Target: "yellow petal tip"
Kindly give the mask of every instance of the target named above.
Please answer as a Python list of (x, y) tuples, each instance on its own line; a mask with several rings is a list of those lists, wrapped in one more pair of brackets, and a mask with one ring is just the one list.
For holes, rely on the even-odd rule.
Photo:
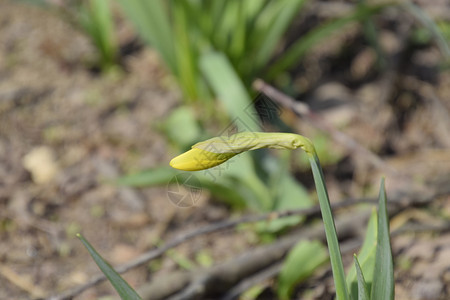
[(192, 148), (192, 149), (174, 158), (170, 162), (170, 166), (176, 169), (187, 171), (197, 171), (207, 169), (218, 165), (224, 162), (236, 154), (232, 153), (215, 153), (207, 151), (202, 149), (196, 148)]

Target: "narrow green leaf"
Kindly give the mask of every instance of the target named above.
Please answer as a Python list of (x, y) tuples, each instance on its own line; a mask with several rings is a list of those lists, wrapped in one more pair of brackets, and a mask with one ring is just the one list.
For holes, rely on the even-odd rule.
[[(193, 107), (186, 106), (181, 106), (172, 111), (167, 119), (163, 122), (163, 130), (167, 137), (170, 141), (181, 149), (188, 149), (191, 145), (195, 143), (202, 134), (202, 131), (197, 121), (192, 108)], [(180, 130), (181, 127), (184, 130)]]
[[(221, 166), (207, 170), (203, 173), (204, 177), (199, 177), (206, 185), (208, 180), (214, 181), (217, 184), (224, 184), (228, 186), (228, 188), (238, 191), (241, 196), (245, 200), (246, 206), (256, 211), (265, 212), (270, 211), (273, 203), (270, 192), (261, 179), (256, 174), (253, 160), (250, 153), (244, 153), (236, 157), (226, 163), (225, 167), (221, 167)], [(222, 197), (228, 194), (223, 194), (218, 196)], [(201, 171), (199, 175), (203, 175)]]
[(373, 283), (371, 291), (371, 299), (376, 300), (385, 300), (394, 299), (394, 285), (393, 262), (391, 247), (390, 242), (389, 223), (387, 209), (387, 200), (384, 181), (384, 177), (381, 182), (379, 197), (378, 222), (378, 230), (377, 245), (375, 266)]
[(118, 49), (118, 47), (114, 38), (114, 27), (113, 20), (110, 8), (110, 4), (109, 0), (91, 0), (91, 8), (93, 16), (96, 20), (95, 22), (98, 27), (99, 35), (98, 37), (102, 52), (103, 52), (103, 56), (106, 61), (103, 63), (108, 64), (114, 63)]
[(118, 45), (115, 39), (113, 18), (112, 17), (109, 0), (90, 0), (80, 6), (79, 15), (78, 20), (83, 28), (89, 35), (93, 43), (97, 48), (99, 52), (102, 68), (108, 68), (115, 64), (116, 58), (118, 51)]
[(338, 300), (348, 300), (350, 296), (348, 292), (342, 260), (339, 244), (331, 208), (323, 174), (318, 157), (315, 153), (308, 153), (308, 155), (317, 191), (322, 217), (324, 224), (327, 242), (330, 254), (330, 258), (336, 290), (336, 295)]
[(363, 20), (372, 15), (377, 13), (390, 4), (382, 4), (384, 5), (370, 6), (365, 6), (358, 8), (355, 12), (348, 16), (331, 21), (317, 28), (312, 30), (301, 38), (286, 50), (284, 54), (271, 66), (267, 73), (266, 79), (271, 79), (289, 67), (296, 64), (301, 57), (310, 49), (321, 41), (329, 37), (333, 32), (337, 31), (349, 23), (355, 21)]
[(266, 65), (272, 56), (275, 49), (279, 44), (280, 40), (290, 24), (292, 20), (298, 13), (300, 9), (306, 1), (304, 0), (281, 0), (279, 1), (270, 2), (264, 11), (264, 13), (261, 13), (258, 20), (266, 23), (260, 26), (262, 30), (256, 33), (252, 38), (259, 38), (259, 42), (252, 44), (258, 48), (255, 58), (255, 64), (254, 68), (257, 70)]
[(217, 38), (221, 46), (218, 50), (222, 51), (225, 53), (230, 53), (231, 43), (231, 39), (235, 32), (233, 32), (239, 28), (236, 26), (236, 22), (237, 22), (240, 9), (241, 1), (237, 0), (226, 1), (224, 8), (221, 12), (221, 16), (220, 21), (215, 25), (217, 25), (215, 34), (218, 36)]
[(328, 260), (326, 249), (319, 241), (301, 241), (292, 248), (284, 262), (279, 275), (277, 293), (279, 298), (283, 300), (289, 299), (296, 284), (307, 278), (321, 265)]
[(229, 114), (237, 124), (236, 124), (241, 131), (259, 131), (259, 124), (253, 119), (256, 113), (251, 103), (250, 97), (240, 78), (227, 58), (223, 53), (217, 52), (210, 52), (201, 56), (200, 61), (200, 67), (207, 81)]
[[(279, 180), (275, 183), (277, 186), (277, 192), (275, 200), (275, 206), (272, 210), (278, 211), (290, 209), (297, 209), (311, 207), (312, 202), (305, 188), (301, 185), (284, 169), (282, 174), (279, 176)], [(304, 218), (301, 216), (289, 216), (291, 217), (279, 218), (271, 221), (267, 223), (263, 230), (273, 232), (277, 232), (289, 226), (295, 225), (301, 222)]]
[(150, 169), (140, 172), (123, 176), (112, 182), (119, 185), (137, 187), (146, 187), (158, 185), (162, 185), (166, 184), (175, 176), (181, 172), (172, 168), (168, 166), (159, 167)]
[(417, 18), (417, 19), (433, 36), (441, 52), (446, 59), (450, 59), (450, 41), (447, 40), (440, 29), (430, 16), (418, 6), (407, 0), (403, 5), (413, 16)]
[(263, 0), (259, 1), (242, 1), (245, 6), (244, 9), (248, 25), (249, 24), (250, 24), (254, 22), (254, 21), (258, 16), (267, 4), (267, 0)]
[[(385, 58), (384, 52), (379, 41), (377, 27), (372, 17), (368, 17), (366, 20), (362, 20), (363, 30), (365, 36), (370, 45), (375, 52), (377, 56), (376, 66), (380, 71), (384, 68), (386, 63)], [(359, 5), (367, 5), (367, 0), (359, 0)]]
[[(272, 202), (269, 192), (264, 184), (255, 173), (252, 160), (250, 154), (241, 154), (236, 161), (232, 161), (225, 167), (213, 168), (206, 171), (202, 171), (193, 173), (200, 183), (202, 188), (210, 191), (213, 196), (229, 204), (234, 208), (239, 209), (246, 207), (258, 211), (268, 211)], [(163, 166), (124, 176), (112, 181), (113, 184), (136, 187), (145, 187), (166, 185), (172, 181), (175, 176), (183, 174), (179, 171), (170, 167)]]
[(227, 53), (231, 61), (238, 61), (239, 58), (242, 57), (245, 52), (246, 44), (246, 37), (247, 31), (246, 24), (245, 13), (244, 9), (245, 5), (243, 1), (239, 1), (237, 7), (237, 11), (233, 18), (233, 26), (234, 32), (230, 36), (230, 44)]
[(226, 49), (228, 36), (226, 32), (222, 29), (222, 25), (226, 16), (225, 12), (229, 11), (227, 8), (232, 1), (205, 1), (210, 5), (210, 9), (208, 12), (210, 17), (210, 21), (212, 25), (211, 31), (207, 31), (210, 33), (209, 37), (214, 46), (214, 48), (222, 50)]
[(127, 300), (137, 300), (141, 299), (141, 298), (122, 277), (113, 269), (111, 265), (107, 263), (93, 247), (81, 234), (77, 234), (77, 236), (88, 250), (91, 256), (94, 260), (100, 269), (111, 283), (118, 293), (122, 299)]
[(265, 212), (270, 211), (272, 201), (271, 196), (267, 188), (261, 180), (256, 174), (254, 168), (253, 161), (249, 153), (244, 153), (232, 160), (227, 162), (225, 166), (220, 166), (203, 171), (196, 172), (195, 175), (200, 181), (203, 187), (211, 192), (213, 196), (233, 206), (233, 208), (242, 208), (246, 207), (252, 210), (260, 212)]
[(358, 296), (354, 299), (363, 300), (369, 300), (369, 294), (364, 276), (357, 258), (355, 254), (354, 257), (354, 263), (356, 271), (357, 276), (358, 288)]
[(198, 100), (200, 96), (199, 86), (202, 79), (199, 77), (198, 62), (198, 47), (192, 47), (197, 44), (196, 37), (190, 30), (192, 23), (189, 19), (189, 10), (186, 9), (187, 5), (184, 1), (175, 1), (172, 3), (173, 21), (172, 20), (173, 28), (173, 35), (175, 47), (175, 58), (178, 71), (178, 75), (177, 78), (184, 93), (190, 100)]
[[(365, 277), (365, 281), (369, 291), (372, 285), (375, 262), (375, 258), (377, 246), (377, 233), (378, 229), (377, 224), (377, 220), (378, 216), (375, 208), (374, 208), (370, 217), (366, 231), (365, 238), (362, 246), (359, 252), (358, 257), (358, 261)], [(348, 272), (347, 279), (347, 283), (351, 294), (353, 299), (357, 299), (358, 293), (358, 287), (357, 276), (355, 266), (353, 264), (351, 268)]]
[(196, 28), (199, 33), (203, 34), (206, 39), (208, 39), (207, 43), (212, 42), (208, 40), (213, 38), (214, 30), (214, 21), (218, 21), (213, 17), (213, 5), (216, 4), (222, 5), (225, 3), (218, 1), (193, 1), (184, 0), (173, 3), (176, 5), (181, 2), (187, 14), (188, 20), (194, 20), (197, 22), (189, 24), (193, 27)]
[(161, 0), (154, 0), (150, 1), (140, 0), (117, 0), (126, 14), (134, 24), (138, 31), (145, 41), (155, 48), (173, 74), (177, 75), (179, 70), (175, 60), (174, 38), (173, 40), (174, 34), (170, 24), (167, 11), (164, 8)]

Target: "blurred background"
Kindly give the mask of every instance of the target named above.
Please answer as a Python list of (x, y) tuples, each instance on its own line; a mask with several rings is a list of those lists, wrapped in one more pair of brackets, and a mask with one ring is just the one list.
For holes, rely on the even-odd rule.
[[(200, 140), (241, 131), (267, 131), (294, 132), (310, 137), (317, 148), (333, 204), (376, 198), (381, 176), (385, 176), (389, 201), (403, 204), (391, 211), (397, 299), (448, 299), (450, 295), (450, 4), (447, 0), (387, 1), (228, 0), (224, 1), (190, 0), (157, 1), (131, 0), (30, 0), (26, 1), (0, 0), (0, 299), (41, 299), (61, 294), (84, 284), (100, 272), (74, 234), (81, 232), (113, 266), (122, 265), (186, 232), (247, 215), (313, 207), (317, 202), (311, 172), (302, 151), (259, 151), (241, 155), (214, 169), (186, 174), (170, 168), (168, 162)], [(234, 265), (238, 256), (297, 235), (300, 228), (307, 237), (317, 224), (317, 215), (274, 218), (269, 221), (239, 225), (234, 228), (197, 237), (124, 274), (124, 278), (147, 299), (163, 299), (180, 292), (200, 274), (219, 266)], [(285, 282), (279, 274), (287, 247), (275, 261), (261, 262), (264, 267), (235, 279), (225, 292), (216, 286), (208, 295), (196, 296), (192, 299), (266, 299), (332, 299), (333, 287), (329, 266), (323, 260), (306, 273), (292, 275), (293, 282)], [(354, 219), (353, 231), (343, 231), (344, 252), (350, 264), (351, 254), (357, 251), (367, 222), (357, 223), (373, 206), (366, 203), (341, 209), (342, 219)], [(115, 294), (108, 282), (84, 290), (72, 299), (114, 299)]]

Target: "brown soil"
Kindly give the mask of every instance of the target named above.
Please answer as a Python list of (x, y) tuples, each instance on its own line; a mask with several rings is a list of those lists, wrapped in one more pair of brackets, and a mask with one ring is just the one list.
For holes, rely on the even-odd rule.
[[(56, 14), (33, 6), (2, 0), (0, 4), (0, 293), (0, 299), (29, 299), (47, 297), (83, 283), (100, 272), (75, 234), (80, 231), (113, 266), (124, 263), (182, 231), (229, 218), (231, 212), (220, 203), (212, 202), (205, 193), (196, 207), (181, 210), (168, 200), (166, 186), (136, 190), (105, 184), (103, 180), (135, 171), (166, 164), (175, 153), (158, 128), (174, 107), (180, 104), (181, 94), (153, 51), (145, 49), (123, 59), (126, 71), (114, 71), (104, 75), (94, 74), (88, 65), (95, 60), (95, 50), (87, 38)], [(392, 82), (368, 80), (373, 56), (368, 47), (361, 49), (351, 62), (351, 76), (366, 79), (363, 84), (350, 88), (330, 77), (329, 82), (309, 91), (318, 103), (328, 101), (331, 95), (354, 100), (342, 109), (330, 109), (322, 111), (332, 123), (345, 120), (345, 131), (366, 146), (384, 155), (390, 165), (411, 175), (418, 184), (425, 182), (450, 182), (450, 120), (450, 72), (437, 70), (442, 58), (436, 47), (430, 46), (413, 54), (410, 75), (403, 73), (392, 88)], [(396, 299), (448, 299), (450, 295), (450, 236), (448, 232), (428, 232), (420, 234), (401, 234), (392, 239), (396, 261)], [(195, 253), (202, 251), (218, 263), (252, 246), (255, 239), (253, 234), (228, 232), (207, 236), (177, 247), (175, 251), (151, 264), (150, 269), (158, 270), (156, 275), (168, 273), (180, 267), (176, 257), (187, 258), (196, 266)], [(356, 170), (349, 176), (337, 166), (331, 166), (326, 170), (333, 199), (372, 195), (380, 174), (362, 163), (354, 162)], [(449, 195), (422, 209), (408, 209), (393, 219), (391, 227), (395, 229), (409, 222), (439, 226), (449, 221), (450, 212)], [(305, 67), (305, 76), (297, 79), (297, 86), (312, 87), (315, 83), (313, 77), (321, 56), (328, 56), (327, 49), (311, 55)], [(124, 274), (125, 279), (133, 286), (140, 286), (154, 275), (143, 267)], [(115, 293), (107, 282), (80, 294), (76, 299), (93, 299)], [(383, 32), (385, 42), (395, 48), (395, 40), (389, 32)], [(388, 191), (397, 191), (399, 181), (387, 179)], [(380, 101), (380, 91), (393, 88), (384, 101)], [(427, 72), (422, 79), (416, 75), (426, 68)], [(26, 159), (38, 164), (30, 167)]]

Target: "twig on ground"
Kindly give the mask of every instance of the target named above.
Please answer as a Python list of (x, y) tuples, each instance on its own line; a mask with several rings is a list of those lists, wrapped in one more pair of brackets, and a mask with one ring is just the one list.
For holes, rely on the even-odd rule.
[(28, 277), (21, 275), (17, 274), (14, 270), (9, 267), (5, 265), (1, 266), (0, 264), (0, 274), (6, 279), (22, 290), (27, 292), (32, 298), (42, 298), (46, 294), (44, 290), (39, 287), (34, 285), (32, 281)]
[(443, 147), (450, 147), (450, 113), (446, 105), (438, 96), (435, 92), (435, 87), (429, 83), (416, 78), (411, 76), (405, 76), (404, 82), (410, 90), (411, 89), (419, 94), (429, 103), (431, 116), (430, 122), (434, 125), (432, 126), (434, 133), (436, 139), (440, 142)]
[(238, 299), (238, 296), (252, 287), (259, 283), (274, 277), (281, 271), (283, 264), (282, 260), (259, 272), (256, 274), (243, 280), (227, 292), (220, 300), (229, 300)]
[(407, 233), (418, 233), (425, 232), (442, 233), (449, 232), (450, 230), (450, 223), (447, 222), (447, 223), (439, 225), (419, 224), (408, 224), (408, 226), (404, 226), (396, 230), (391, 233), (391, 236), (396, 236)]
[(398, 172), (384, 162), (381, 158), (371, 151), (366, 148), (349, 136), (335, 128), (319, 115), (313, 112), (307, 104), (299, 102), (266, 83), (260, 79), (256, 79), (253, 84), (254, 89), (263, 93), (278, 103), (290, 109), (306, 121), (315, 127), (329, 134), (333, 139), (352, 153), (356, 153), (365, 158), (373, 165), (377, 168), (389, 174), (398, 175)]

